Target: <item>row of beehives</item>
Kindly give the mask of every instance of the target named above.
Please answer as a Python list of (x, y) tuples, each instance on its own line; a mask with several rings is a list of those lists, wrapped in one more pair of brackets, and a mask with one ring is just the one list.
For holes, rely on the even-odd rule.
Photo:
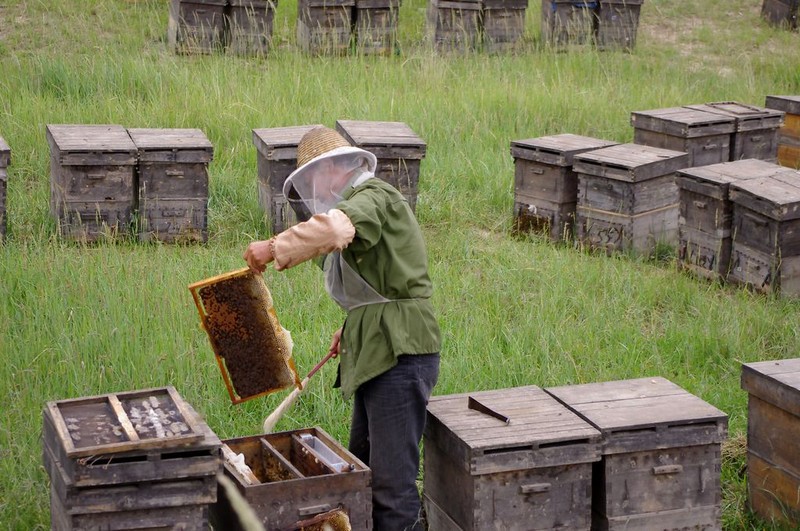
[(213, 157), (213, 147), (202, 131), (195, 129), (129, 129), (116, 125), (47, 125), (46, 131), (50, 150), (50, 210), (58, 226), (59, 234), (68, 239), (88, 241), (124, 236), (132, 227), (140, 241), (187, 242), (203, 242), (207, 240), (208, 166)]
[(798, 16), (800, 13), (800, 0), (764, 0), (762, 6), (762, 17), (775, 26), (793, 30), (797, 29), (798, 25)]
[(634, 251), (648, 253), (661, 244), (678, 248), (678, 258), (687, 268), (708, 277), (732, 280), (765, 291), (779, 290), (786, 295), (800, 295), (800, 247), (794, 236), (800, 213), (800, 172), (774, 163), (779, 153), (784, 164), (798, 166), (800, 97), (768, 97), (768, 109), (728, 102), (631, 113), (635, 144), (616, 145), (612, 142), (573, 135), (560, 135), (511, 142), (511, 152), (515, 160), (515, 229), (543, 231), (555, 240), (574, 239), (585, 245), (610, 251)]

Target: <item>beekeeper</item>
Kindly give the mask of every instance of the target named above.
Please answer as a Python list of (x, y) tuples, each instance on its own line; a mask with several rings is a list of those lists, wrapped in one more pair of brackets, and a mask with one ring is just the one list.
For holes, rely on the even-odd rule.
[(419, 225), (407, 201), (395, 188), (374, 176), (376, 157), (371, 153), (352, 146), (334, 130), (318, 126), (304, 135), (298, 147), (298, 167), (287, 179), (282, 190), (301, 222), (268, 240), (251, 242), (243, 256), (251, 269), (261, 273), (271, 261), (278, 272), (322, 255), (326, 291), (347, 313), (343, 327), (334, 333), (331, 346), (340, 359), (338, 381), (345, 399), (354, 398), (349, 450), (372, 469), (373, 521), (375, 531), (422, 530), (419, 493), (415, 484), (419, 469), (419, 447), (424, 427), (427, 401), (437, 380), (439, 369), (440, 333), (431, 300), (432, 284), (428, 274), (426, 249)]

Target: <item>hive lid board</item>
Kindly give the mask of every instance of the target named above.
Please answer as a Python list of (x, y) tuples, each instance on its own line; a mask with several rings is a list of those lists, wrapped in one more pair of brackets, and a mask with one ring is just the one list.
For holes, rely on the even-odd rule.
[(213, 147), (211, 143), (202, 131), (198, 129), (166, 129), (134, 128), (127, 131), (139, 151), (139, 162), (169, 162), (192, 163), (206, 163), (211, 161), (213, 157)]
[(796, 416), (800, 416), (800, 358), (775, 360), (742, 364), (741, 387), (750, 394), (779, 407), (791, 413)]
[(670, 174), (689, 166), (689, 157), (687, 153), (648, 146), (635, 144), (621, 144), (582, 153), (575, 156), (574, 167), (575, 172), (629, 182), (637, 182)]
[(697, 183), (713, 185), (717, 190), (715, 195), (722, 199), (727, 199), (729, 184), (741, 181), (772, 176), (786, 171), (785, 167), (769, 162), (758, 159), (744, 159), (740, 160), (678, 170), (678, 185), (683, 188), (692, 188), (688, 181), (693, 181)]
[(592, 150), (617, 145), (617, 142), (571, 134), (559, 134), (515, 141), (511, 141), (511, 152), (514, 157), (562, 166), (572, 166), (574, 155)]
[(781, 127), (785, 112), (768, 108), (764, 108), (735, 102), (716, 102), (707, 104), (695, 105), (688, 105), (687, 108), (715, 113), (725, 116), (733, 117), (735, 121), (735, 128), (737, 132), (745, 131), (775, 128)]
[(127, 131), (124, 127), (117, 125), (47, 125), (46, 129), (58, 149), (62, 152), (115, 152), (136, 153), (136, 148)]
[(683, 107), (668, 108), (642, 111), (635, 111), (631, 113), (631, 125), (635, 128), (657, 132), (685, 138), (690, 138), (723, 134), (733, 133), (735, 129), (735, 118), (705, 111)]
[(379, 151), (385, 149), (403, 149), (405, 158), (423, 158), (426, 150), (426, 143), (405, 123), (399, 122), (366, 121), (350, 120), (336, 120), (336, 130), (341, 134), (352, 144), (368, 151), (376, 151), (376, 155), (380, 156)]
[(285, 127), (253, 129), (253, 142), (259, 152), (268, 160), (274, 160), (297, 159), (297, 148), (302, 138), (307, 132), (316, 127), (321, 127), (321, 124), (313, 124), (311, 125), (291, 126)]
[(800, 218), (800, 172), (789, 169), (772, 176), (736, 182), (730, 185), (730, 198), (732, 202), (742, 205), (771, 219), (778, 221), (788, 221)]
[(770, 95), (766, 97), (765, 106), (769, 108), (783, 111), (790, 114), (796, 114), (800, 115), (800, 95)]

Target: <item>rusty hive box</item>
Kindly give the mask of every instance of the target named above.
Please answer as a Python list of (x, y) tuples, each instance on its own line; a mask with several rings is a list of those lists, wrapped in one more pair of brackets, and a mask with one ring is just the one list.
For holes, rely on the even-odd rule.
[(541, 0), (541, 32), (544, 41), (551, 45), (560, 46), (575, 44), (579, 45), (591, 43), (594, 36), (597, 19), (598, 2), (594, 0)]
[(271, 393), (295, 385), (301, 385), (291, 353), (292, 345), (288, 331), (281, 327), (272, 303), (272, 297), (261, 275), (254, 275), (248, 267), (195, 283), (189, 286), (199, 312), (202, 324), (208, 335), (232, 402), (237, 403)]
[(632, 50), (635, 46), (641, 6), (644, 0), (599, 0), (597, 14), (596, 37), (596, 44), (599, 49), (611, 49)]
[(511, 154), (514, 159), (515, 168), (514, 191), (514, 210), (515, 230), (543, 232), (555, 241), (571, 239), (578, 195), (578, 178), (572, 167), (574, 156), (580, 153), (618, 144), (610, 141), (570, 134), (561, 134), (511, 142)]
[(394, 53), (396, 46), (400, 4), (400, 0), (355, 0), (355, 6), (353, 12), (353, 29), (356, 48), (360, 53), (369, 54), (381, 54), (386, 55)]
[(685, 268), (702, 277), (726, 279), (729, 270), (731, 249), (733, 208), (729, 196), (729, 185), (739, 181), (769, 176), (786, 171), (784, 167), (754, 158), (737, 161), (679, 170), (676, 179), (679, 190), (680, 204), (678, 260)]
[(225, 25), (224, 17), (227, 0), (170, 0), (167, 37), (170, 48), (179, 53), (210, 53), (221, 48), (224, 43)]
[(225, 34), (226, 46), (228, 50), (238, 54), (263, 54), (268, 51), (271, 41), (273, 29), (273, 23), (277, 1), (263, 0), (228, 0), (225, 12)]
[(579, 154), (574, 157), (573, 169), (578, 175), (578, 202), (576, 210), (577, 235), (579, 240), (590, 247), (612, 251), (634, 250), (638, 252), (651, 252), (658, 243), (673, 245), (677, 244), (679, 199), (674, 172), (688, 166), (688, 154), (680, 152), (634, 144), (621, 144)]
[(436, 50), (446, 52), (471, 50), (477, 48), (480, 41), (481, 18), (481, 0), (473, 0), (453, 1), (447, 0), (429, 0), (427, 4), (426, 17), (426, 30), (427, 38)]
[[(316, 515), (338, 508), (347, 512), (353, 530), (372, 530), (372, 506), (371, 473), (368, 467), (322, 429), (315, 427), (291, 431), (242, 437), (222, 441), (236, 454), (243, 454), (245, 463), (256, 478), (245, 474), (228, 460), (224, 465), (224, 473), (231, 479), (242, 496), (250, 505), (267, 531), (279, 531), (302, 528), (301, 522), (309, 520)], [(211, 520), (215, 528), (233, 531), (244, 530), (238, 521), (229, 499), (221, 489), (218, 501), (211, 509)]]
[(765, 106), (769, 108), (779, 110), (785, 112), (784, 124), (778, 131), (778, 145), (777, 154), (778, 160), (781, 165), (796, 169), (800, 169), (800, 96), (779, 96), (767, 96)]
[(779, 292), (784, 295), (795, 296), (800, 295), (800, 172), (788, 169), (773, 176), (733, 183), (730, 188), (730, 198), (733, 204), (733, 238), (729, 279), (763, 292)]
[(644, 111), (631, 112), (631, 124), (634, 128), (634, 143), (672, 150), (689, 153), (689, 161), (686, 167), (693, 167), (730, 161), (731, 137), (735, 130), (735, 119), (731, 116), (683, 107), (675, 107)]
[(58, 225), (60, 235), (74, 240), (95, 241), (105, 236), (113, 237), (128, 231), (136, 203), (135, 178), (136, 148), (124, 127), (116, 125), (46, 125), (46, 134), (50, 150), (50, 210)]
[(316, 54), (345, 54), (349, 50), (350, 44), (352, 20), (352, 11), (356, 0), (298, 0), (298, 7), (296, 29), (298, 43), (305, 52)]
[(283, 194), (283, 186), (286, 179), (297, 167), (297, 148), (302, 137), (310, 130), (321, 125), (308, 125), (273, 128), (253, 129), (253, 142), (257, 151), (258, 193), (258, 200), (269, 221), (273, 234), (279, 233), (297, 222), (296, 217)]
[(10, 163), (11, 149), (2, 137), (0, 137), (0, 243), (4, 240), (7, 229), (6, 211), (7, 185), (7, 181), (8, 177), (7, 172), (7, 168)]
[[(425, 454), (423, 498), (430, 528), (440, 530), (472, 530), (501, 529), (513, 531), (555, 529), (589, 529), (591, 518), (591, 466), (599, 457), (599, 432), (535, 385), (516, 388), (434, 397), (430, 399), (423, 441)], [(507, 423), (498, 416), (510, 419)]]
[(727, 415), (719, 410), (664, 378), (656, 377), (548, 388), (546, 391), (598, 429), (602, 435), (602, 460), (594, 465), (592, 501), (593, 521), (592, 529), (608, 530), (617, 529), (635, 530), (660, 529), (721, 529), (720, 449), (727, 434)]
[(421, 161), (426, 155), (426, 143), (406, 124), (401, 122), (362, 121), (350, 120), (336, 120), (335, 129), (352, 145), (373, 153), (377, 158), (376, 177), (392, 185), (400, 191), (414, 211), (416, 205)]
[(747, 466), (748, 504), (751, 510), (763, 518), (786, 524), (796, 524), (800, 519), (800, 502), (796, 496), (800, 488), (800, 465), (797, 442), (800, 437), (800, 358), (747, 363), (742, 365), (741, 386), (748, 394)]
[(800, 0), (764, 0), (762, 5), (761, 16), (772, 25), (792, 30), (797, 29), (800, 4)]
[(208, 165), (213, 158), (213, 146), (200, 129), (129, 129), (128, 132), (137, 149), (138, 159), (138, 207), (139, 219), (138, 236), (140, 241), (185, 242), (206, 242), (208, 237), (207, 226), (208, 194), (209, 185)]

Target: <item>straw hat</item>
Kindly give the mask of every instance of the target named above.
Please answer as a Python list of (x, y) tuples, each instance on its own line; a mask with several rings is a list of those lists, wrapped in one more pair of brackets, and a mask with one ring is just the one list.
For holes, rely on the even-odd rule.
[(303, 135), (298, 146), (297, 166), (300, 168), (312, 160), (327, 152), (337, 148), (346, 147), (350, 147), (350, 144), (336, 131), (324, 126), (319, 126), (313, 128)]

